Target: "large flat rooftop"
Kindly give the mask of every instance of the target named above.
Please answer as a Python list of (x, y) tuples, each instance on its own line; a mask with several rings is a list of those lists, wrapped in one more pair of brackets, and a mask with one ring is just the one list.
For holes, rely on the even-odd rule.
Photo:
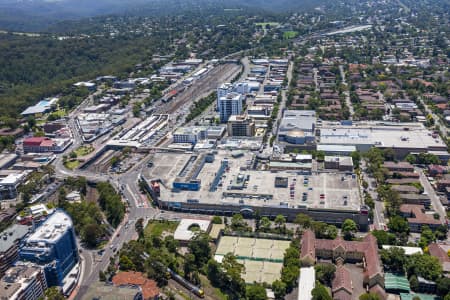
[(315, 126), (316, 120), (315, 111), (290, 110), (286, 110), (283, 115), (279, 128), (280, 134), (284, 134), (289, 131), (294, 130), (301, 130), (313, 132)]
[[(26, 264), (20, 263), (15, 266), (8, 269), (5, 275), (0, 281), (0, 299), (22, 299), (20, 294), (24, 292), (28, 287), (33, 278), (37, 277), (40, 273), (43, 275), (40, 267), (35, 266), (31, 264)], [(36, 288), (35, 294), (41, 292)]]
[(325, 145), (368, 145), (378, 147), (404, 148), (432, 150), (435, 149), (446, 149), (446, 145), (438, 135), (434, 135), (421, 124), (417, 123), (384, 124), (380, 123), (358, 123), (348, 126), (328, 124), (323, 124), (320, 130), (320, 144)]
[(0, 253), (2, 253), (8, 251), (16, 242), (24, 237), (28, 234), (30, 227), (26, 225), (14, 224), (2, 232), (0, 234), (1, 243), (0, 244)]
[(72, 225), (72, 221), (68, 215), (62, 211), (56, 211), (51, 215), (49, 216), (47, 220), (32, 233), (27, 239), (27, 243), (42, 242), (52, 242), (58, 240)]
[[(206, 162), (196, 177), (201, 182), (199, 191), (173, 190), (173, 184), (180, 172), (191, 158), (192, 154), (168, 153), (156, 153), (153, 160), (154, 166), (143, 173), (147, 179), (160, 179), (162, 183), (160, 193), (160, 200), (174, 202), (185, 202), (218, 205), (242, 205), (295, 208), (337, 209), (355, 211), (359, 210), (362, 203), (359, 194), (359, 186), (357, 181), (351, 174), (333, 173), (320, 173), (309, 175), (302, 175), (295, 171), (268, 171), (250, 170), (253, 154), (245, 151), (242, 156), (235, 158), (231, 157), (231, 151), (224, 150), (217, 153), (213, 162)], [(228, 167), (220, 176), (220, 169), (224, 160), (228, 160)]]

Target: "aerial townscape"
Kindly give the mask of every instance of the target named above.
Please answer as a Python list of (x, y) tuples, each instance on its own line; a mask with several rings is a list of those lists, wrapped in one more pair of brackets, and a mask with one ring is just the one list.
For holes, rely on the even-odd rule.
[(100, 0), (96, 1), (78, 0), (0, 0), (0, 300), (148, 300), (152, 299), (265, 300), (450, 300), (450, 2), (446, 0), (246, 0)]

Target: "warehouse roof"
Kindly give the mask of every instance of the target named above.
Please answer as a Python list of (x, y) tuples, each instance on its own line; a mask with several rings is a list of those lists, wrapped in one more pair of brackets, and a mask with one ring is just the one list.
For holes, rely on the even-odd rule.
[(402, 148), (423, 149), (435, 150), (446, 149), (445, 144), (439, 136), (433, 136), (428, 129), (415, 123), (406, 123), (401, 126), (397, 125), (383, 124), (370, 124), (358, 123), (351, 126), (329, 125), (323, 125), (320, 131), (320, 138), (321, 144), (361, 145), (372, 145), (382, 147)]

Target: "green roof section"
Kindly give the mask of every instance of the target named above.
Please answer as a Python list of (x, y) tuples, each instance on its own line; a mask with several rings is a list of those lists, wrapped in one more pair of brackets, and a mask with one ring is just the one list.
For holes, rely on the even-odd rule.
[(422, 300), (439, 300), (440, 298), (435, 295), (427, 294), (415, 294), (407, 293), (409, 294), (404, 293), (400, 293), (400, 296), (401, 300), (411, 300), (415, 297), (419, 297)]
[(386, 273), (385, 276), (385, 290), (388, 291), (399, 291), (410, 292), (410, 286), (409, 282), (406, 277), (400, 275), (396, 275), (391, 273)]

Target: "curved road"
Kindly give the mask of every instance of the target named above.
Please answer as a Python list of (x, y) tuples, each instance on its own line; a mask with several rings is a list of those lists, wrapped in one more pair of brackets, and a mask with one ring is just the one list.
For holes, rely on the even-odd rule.
[[(64, 167), (63, 162), (63, 155), (58, 155), (53, 164), (55, 167), (56, 176), (60, 178), (65, 178), (69, 176), (83, 176), (89, 181), (99, 182), (100, 181), (108, 181), (115, 187), (117, 191), (121, 191), (128, 204), (129, 210), (121, 224), (116, 229), (113, 235), (101, 254), (96, 250), (84, 249), (80, 247), (81, 267), (81, 272), (78, 284), (71, 296), (70, 299), (81, 299), (91, 284), (98, 281), (99, 271), (104, 270), (108, 267), (111, 258), (124, 244), (137, 236), (134, 225), (137, 219), (144, 218), (144, 226), (150, 219), (161, 218), (160, 213), (158, 208), (154, 208), (146, 201), (142, 199), (138, 184), (138, 180), (143, 169), (151, 158), (153, 154), (150, 154), (137, 164), (125, 173), (118, 175), (91, 172), (87, 170), (69, 170)], [(102, 93), (101, 89), (82, 102), (79, 107), (70, 113), (67, 120), (72, 133), (74, 142), (64, 153), (69, 153), (83, 144), (75, 119), (76, 115), (85, 107), (93, 102), (94, 95)], [(177, 218), (183, 216), (183, 214), (167, 214), (166, 218)], [(225, 77), (229, 77), (228, 73)], [(233, 54), (239, 54), (239, 52)]]
[(129, 211), (125, 216), (123, 221), (116, 229), (108, 244), (105, 246), (103, 254), (99, 254), (97, 250), (82, 249), (80, 255), (82, 262), (80, 281), (76, 289), (76, 296), (70, 298), (80, 299), (90, 285), (98, 280), (99, 271), (104, 270), (108, 267), (111, 258), (122, 246), (125, 243), (136, 237), (136, 233), (134, 228), (134, 224), (137, 219), (142, 218), (146, 221), (155, 217), (158, 213), (158, 209), (153, 208), (141, 199), (138, 184), (138, 179), (145, 163), (149, 158), (148, 156), (141, 164), (136, 166), (125, 173), (115, 176), (104, 174), (96, 174), (91, 172), (78, 170), (71, 171), (65, 170), (61, 163), (57, 163), (55, 168), (57, 175), (68, 176), (84, 176), (87, 180), (94, 181), (108, 181), (118, 190), (123, 191), (123, 196), (129, 204)]

